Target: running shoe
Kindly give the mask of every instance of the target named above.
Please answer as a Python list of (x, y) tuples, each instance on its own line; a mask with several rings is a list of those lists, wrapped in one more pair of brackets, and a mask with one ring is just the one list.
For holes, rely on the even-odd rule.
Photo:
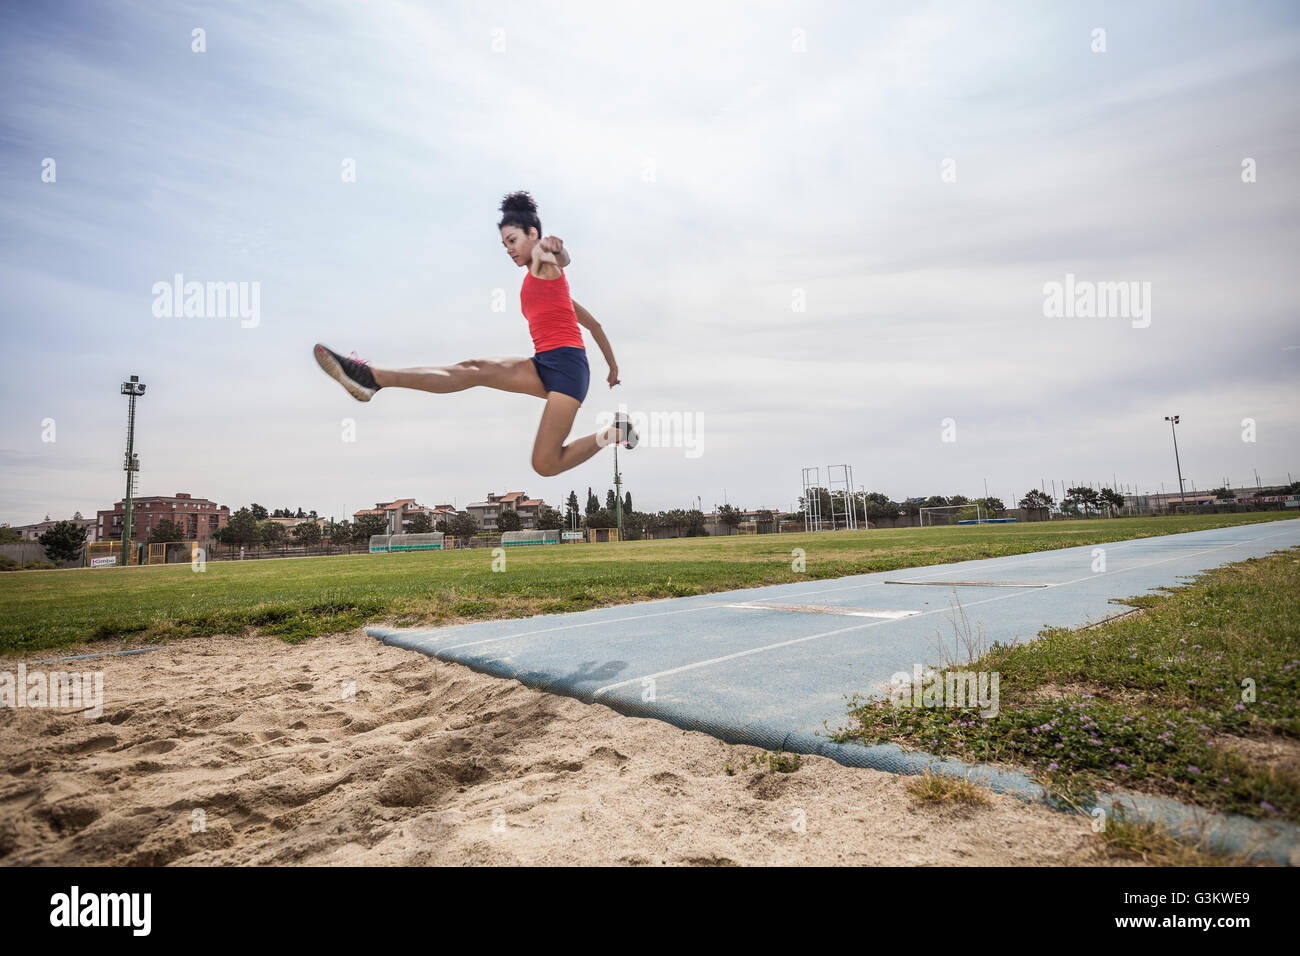
[(635, 448), (639, 439), (629, 419), (622, 413), (617, 413), (613, 424), (618, 430), (619, 438), (617, 442), (629, 449)]
[(367, 402), (381, 387), (375, 381), (373, 373), (363, 359), (345, 357), (319, 343), (314, 346), (314, 355), (321, 368), (331, 377), (337, 381), (358, 401)]

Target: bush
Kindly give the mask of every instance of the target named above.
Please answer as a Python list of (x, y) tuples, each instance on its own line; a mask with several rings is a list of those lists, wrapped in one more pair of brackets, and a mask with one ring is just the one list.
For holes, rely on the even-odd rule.
[(23, 570), (36, 570), (55, 569), (56, 565), (48, 561), (36, 560), (29, 560), (22, 565)]
[(0, 555), (0, 571), (16, 570), (20, 567), (20, 563), (16, 560), (6, 555)]

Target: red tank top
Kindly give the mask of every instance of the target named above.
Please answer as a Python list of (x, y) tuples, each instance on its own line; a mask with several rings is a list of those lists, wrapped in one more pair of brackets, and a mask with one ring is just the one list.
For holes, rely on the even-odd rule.
[(582, 336), (570, 295), (569, 286), (562, 270), (559, 278), (553, 280), (539, 279), (529, 270), (525, 276), (520, 294), (521, 308), (528, 322), (535, 349), (538, 353), (565, 346), (585, 348)]

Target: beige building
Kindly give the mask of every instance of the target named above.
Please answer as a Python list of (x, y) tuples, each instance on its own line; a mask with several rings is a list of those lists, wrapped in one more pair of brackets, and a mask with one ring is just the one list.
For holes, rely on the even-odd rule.
[(412, 518), (421, 513), (429, 516), (431, 521), (438, 520), (435, 510), (419, 504), (412, 497), (385, 502), (377, 502), (374, 508), (358, 510), (353, 516), (354, 520), (367, 515), (380, 515), (386, 518), (390, 528), (396, 528), (398, 533), (405, 533)]
[[(48, 518), (44, 521), (27, 525), (15, 526), (11, 529), (18, 533), (22, 540), (35, 540), (59, 522)], [(96, 519), (89, 519), (72, 517), (66, 520), (87, 529), (87, 541), (97, 541), (99, 532)]]
[(472, 503), (466, 506), (466, 511), (473, 515), (483, 532), (494, 532), (500, 530), (500, 517), (507, 511), (515, 511), (519, 516), (521, 530), (537, 529), (541, 511), (546, 505), (543, 499), (530, 499), (525, 492), (521, 491), (497, 495), (490, 492), (485, 501)]

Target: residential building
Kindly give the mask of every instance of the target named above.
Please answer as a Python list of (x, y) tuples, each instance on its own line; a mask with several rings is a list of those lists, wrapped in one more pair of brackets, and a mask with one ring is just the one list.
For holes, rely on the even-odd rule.
[(515, 511), (519, 516), (521, 530), (536, 530), (543, 509), (547, 507), (543, 499), (533, 499), (528, 497), (526, 492), (520, 491), (497, 495), (489, 492), (485, 501), (470, 503), (465, 510), (472, 514), (484, 532), (494, 532), (500, 529), (500, 518), (505, 511)]
[(405, 533), (412, 519), (418, 514), (427, 514), (431, 521), (438, 521), (441, 516), (437, 514), (437, 510), (418, 504), (413, 497), (384, 502), (377, 502), (374, 508), (360, 510), (354, 513), (353, 520), (369, 515), (380, 515), (385, 517), (390, 528), (398, 529), (396, 533)]
[[(189, 493), (178, 492), (173, 496), (151, 496), (134, 498), (132, 504), (132, 540), (146, 541), (155, 527), (163, 520), (171, 520), (181, 527), (185, 540), (204, 540), (210, 538), (218, 529), (228, 525), (230, 514), (229, 506), (221, 505), (209, 499), (195, 498)], [(112, 509), (97, 511), (96, 540), (118, 540), (122, 536), (125, 513), (125, 499), (116, 502)]]
[[(22, 540), (36, 540), (59, 521), (48, 519), (37, 523), (13, 527), (12, 530), (18, 533)], [(96, 519), (74, 518), (65, 519), (88, 530), (86, 540), (89, 542), (98, 540), (98, 525)]]

